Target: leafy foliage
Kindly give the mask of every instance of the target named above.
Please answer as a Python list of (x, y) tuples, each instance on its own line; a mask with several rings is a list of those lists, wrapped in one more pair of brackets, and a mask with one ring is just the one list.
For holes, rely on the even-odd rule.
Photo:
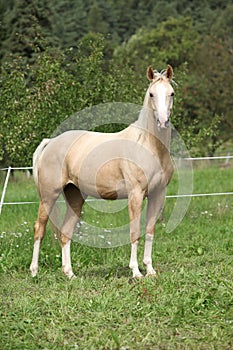
[(22, 56), (26, 63), (32, 63), (34, 62), (38, 47), (42, 51), (45, 46), (45, 37), (47, 45), (51, 45), (52, 43), (57, 44), (56, 39), (51, 37), (52, 24), (50, 20), (51, 10), (50, 4), (48, 0), (35, 0), (31, 1), (25, 0), (19, 0), (14, 3), (13, 10), (7, 11), (2, 23), (3, 38), (0, 55), (4, 60), (8, 58), (9, 55), (16, 57)]
[(151, 29), (142, 28), (138, 30), (136, 34), (132, 36), (128, 42), (118, 47), (115, 51), (115, 56), (119, 61), (123, 63), (126, 61), (135, 68), (135, 69), (139, 74), (143, 74), (145, 70), (145, 62), (149, 62), (159, 69), (164, 68), (168, 62), (174, 67), (178, 67), (187, 61), (191, 60), (193, 53), (192, 48), (198, 36), (192, 25), (192, 22), (190, 18), (185, 18), (181, 17), (180, 19), (171, 18), (163, 22), (155, 28)]
[[(0, 143), (2, 151), (1, 158), (7, 163), (30, 165), (32, 154), (40, 141), (45, 137), (49, 137), (61, 122), (76, 112), (90, 106), (111, 101), (127, 101), (131, 102), (136, 100), (134, 91), (126, 80), (126, 72), (120, 71), (114, 63), (109, 63), (109, 72), (106, 72), (103, 57), (103, 40), (102, 36), (96, 36), (95, 39), (80, 41), (78, 54), (73, 57), (72, 71), (70, 71), (70, 65), (66, 55), (61, 52), (53, 53), (46, 51), (38, 56), (36, 63), (33, 67), (24, 66), (23, 60), (18, 59), (2, 67), (2, 71), (0, 84), (2, 92), (0, 96), (0, 113), (2, 120), (2, 129)], [(82, 51), (85, 46), (85, 52)]]
[[(220, 143), (231, 139), (232, 81), (232, 52), (231, 41), (232, 23), (231, 19), (232, 5), (227, 1), (218, 2), (214, 1), (168, 1), (147, 2), (135, 0), (129, 1), (122, 0), (117, 2), (89, 1), (80, 0), (73, 2), (62, 0), (58, 2), (53, 0), (32, 0), (6, 1), (0, 0), (0, 62), (1, 66), (0, 79), (0, 116), (1, 120), (0, 143), (0, 161), (9, 164), (30, 164), (30, 158), (36, 146), (43, 137), (50, 136), (52, 132), (64, 119), (83, 108), (107, 102), (129, 102), (141, 104), (146, 86), (145, 70), (150, 63), (157, 70), (164, 69), (169, 62), (174, 68), (177, 85), (173, 122), (192, 152), (202, 154), (213, 153)], [(116, 131), (115, 126), (108, 125), (104, 131)]]

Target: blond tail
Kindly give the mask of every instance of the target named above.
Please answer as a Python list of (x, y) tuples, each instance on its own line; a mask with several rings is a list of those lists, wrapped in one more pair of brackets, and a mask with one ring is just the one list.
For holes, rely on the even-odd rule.
[(35, 183), (38, 185), (38, 162), (41, 155), (44, 149), (50, 141), (50, 139), (43, 139), (41, 143), (39, 145), (35, 151), (33, 155), (33, 175)]

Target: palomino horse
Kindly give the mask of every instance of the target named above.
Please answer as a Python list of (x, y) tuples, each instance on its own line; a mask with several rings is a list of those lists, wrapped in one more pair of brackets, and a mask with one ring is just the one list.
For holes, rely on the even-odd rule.
[(40, 203), (37, 220), (34, 227), (34, 249), (30, 269), (33, 277), (37, 274), (40, 245), (46, 232), (46, 225), (59, 194), (63, 193), (67, 205), (67, 209), (63, 224), (59, 230), (62, 249), (62, 270), (70, 278), (74, 275), (72, 270), (70, 254), (70, 245), (73, 232), (80, 217), (83, 204), (88, 195), (98, 198), (109, 199), (117, 199), (128, 198), (128, 208), (130, 223), (131, 256), (129, 266), (132, 270), (134, 278), (143, 276), (138, 268), (137, 251), (140, 235), (140, 218), (143, 200), (146, 196), (148, 200), (147, 207), (145, 244), (144, 257), (143, 261), (146, 266), (147, 276), (156, 274), (152, 264), (152, 245), (156, 220), (164, 204), (166, 188), (173, 174), (173, 166), (170, 156), (170, 149), (171, 129), (169, 124), (173, 103), (174, 91), (171, 84), (173, 72), (172, 68), (169, 64), (167, 69), (161, 73), (153, 71), (152, 66), (148, 67), (147, 74), (150, 84), (146, 93), (143, 107), (137, 121), (118, 133), (102, 133), (79, 130), (68, 131), (54, 138), (43, 140), (34, 153), (33, 160), (34, 175), (40, 196)]

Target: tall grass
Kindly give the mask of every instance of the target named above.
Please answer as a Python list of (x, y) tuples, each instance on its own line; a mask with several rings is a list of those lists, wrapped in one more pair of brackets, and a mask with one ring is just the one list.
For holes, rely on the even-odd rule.
[[(123, 349), (233, 349), (233, 343), (233, 219), (232, 215), (233, 203), (233, 196), (193, 198), (187, 214), (179, 226), (171, 233), (166, 233), (166, 224), (176, 199), (167, 199), (163, 221), (158, 222), (153, 251), (154, 264), (158, 273), (157, 278), (145, 278), (135, 281), (131, 279), (131, 272), (128, 267), (130, 252), (130, 244), (112, 249), (98, 249), (72, 242), (72, 260), (77, 279), (70, 281), (63, 276), (61, 270), (61, 251), (57, 241), (52, 240), (49, 228), (41, 249), (38, 277), (34, 278), (30, 277), (29, 268), (32, 253), (33, 239), (32, 229), (37, 213), (37, 204), (25, 205), (4, 205), (0, 221), (0, 304), (0, 349), (8, 349)], [(210, 192), (232, 191), (232, 169), (195, 169), (194, 178), (194, 192)], [(6, 201), (39, 201), (32, 180), (27, 180), (16, 174), (16, 179), (12, 180), (7, 190)], [(100, 221), (105, 219), (87, 205), (84, 209), (84, 219)], [(140, 269), (145, 272), (142, 262), (144, 236), (139, 251)], [(171, 195), (176, 187), (175, 178), (167, 193)]]

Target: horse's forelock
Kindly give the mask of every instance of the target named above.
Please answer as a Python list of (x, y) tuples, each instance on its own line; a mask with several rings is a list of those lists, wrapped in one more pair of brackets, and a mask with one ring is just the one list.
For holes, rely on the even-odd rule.
[(154, 73), (154, 78), (152, 83), (157, 82), (161, 80), (168, 81), (170, 81), (171, 84), (177, 85), (177, 84), (173, 79), (171, 80), (168, 79), (166, 75), (166, 71), (165, 69), (160, 72), (155, 70)]

